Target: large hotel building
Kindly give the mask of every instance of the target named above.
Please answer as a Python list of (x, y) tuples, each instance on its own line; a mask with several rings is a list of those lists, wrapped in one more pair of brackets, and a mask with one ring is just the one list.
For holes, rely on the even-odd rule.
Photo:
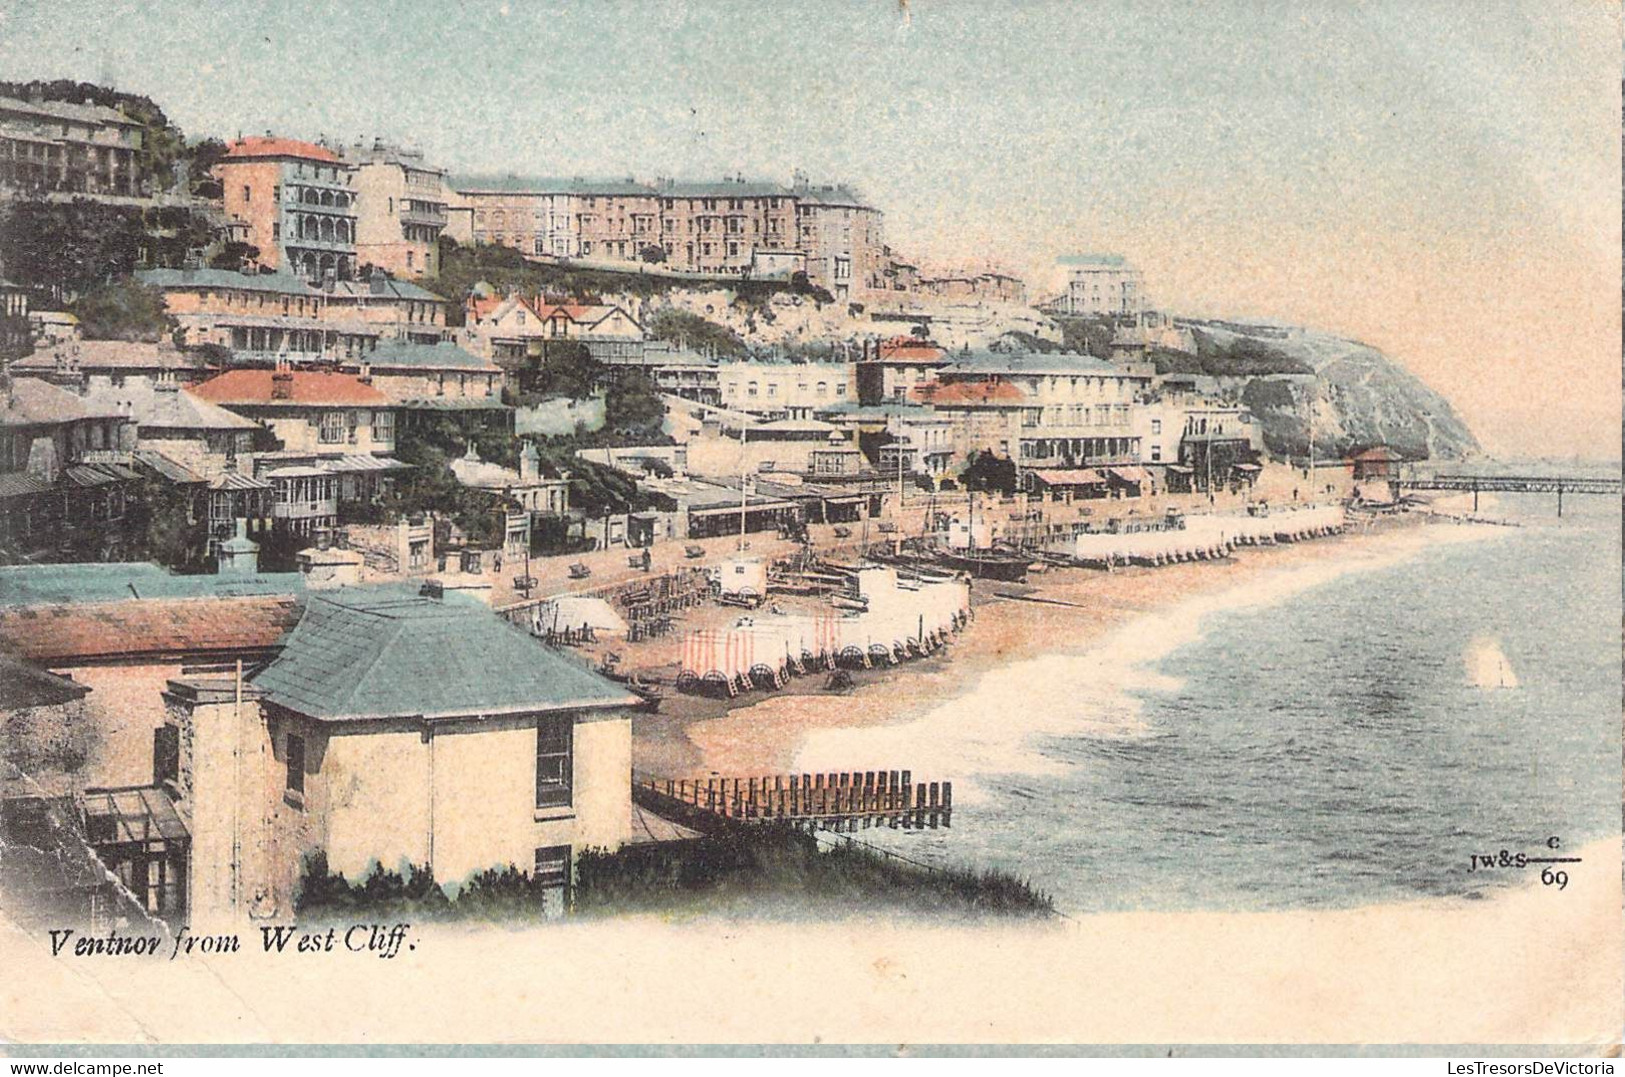
[(735, 178), (716, 183), (607, 181), (471, 176), (450, 181), (467, 219), (468, 237), (477, 242), (509, 246), (531, 256), (642, 264), (652, 268), (717, 276), (781, 278), (803, 270), (811, 283), (841, 297), (886, 289), (882, 214), (844, 185), (812, 185), (799, 175), (791, 186)]

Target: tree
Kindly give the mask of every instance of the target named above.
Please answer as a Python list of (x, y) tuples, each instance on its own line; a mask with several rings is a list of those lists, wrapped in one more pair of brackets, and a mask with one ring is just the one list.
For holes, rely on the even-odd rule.
[(557, 394), (580, 400), (592, 396), (604, 379), (604, 366), (595, 359), (585, 345), (573, 340), (547, 347), (542, 366), (535, 379), (536, 391), (547, 394)]
[(137, 212), (80, 199), (71, 203), (23, 202), (14, 205), (0, 229), (0, 259), (7, 267), (7, 276), (50, 293), (58, 301), (117, 275), (127, 275), (134, 269), (146, 236)]
[(91, 290), (70, 305), (70, 311), (80, 319), (82, 332), (87, 339), (102, 340), (157, 341), (174, 332), (177, 323), (166, 311), (163, 296), (156, 290), (142, 285), (130, 278), (121, 278)]
[(260, 255), (260, 249), (256, 246), (239, 241), (232, 241), (225, 244), (209, 261), (210, 268), (233, 270), (238, 270), (246, 263), (257, 261)]
[(665, 406), (652, 380), (642, 371), (628, 371), (613, 380), (606, 393), (605, 410), (605, 427), (616, 431), (635, 432), (658, 432), (665, 418)]
[(681, 343), (691, 348), (710, 351), (725, 357), (744, 357), (748, 351), (747, 343), (736, 333), (727, 327), (690, 312), (675, 308), (664, 308), (655, 312), (645, 323), (649, 338)]
[(967, 490), (982, 492), (995, 492), (1012, 495), (1017, 489), (1017, 469), (1015, 463), (1008, 458), (995, 455), (991, 450), (984, 449), (972, 459), (961, 475), (961, 482)]
[(651, 264), (660, 264), (666, 262), (667, 256), (665, 248), (656, 244), (647, 244), (641, 248), (640, 257), (643, 262)]
[(193, 194), (199, 197), (217, 199), (223, 194), (220, 182), (213, 174), (213, 168), (225, 154), (228, 147), (222, 140), (210, 137), (202, 140), (189, 148), (189, 185)]

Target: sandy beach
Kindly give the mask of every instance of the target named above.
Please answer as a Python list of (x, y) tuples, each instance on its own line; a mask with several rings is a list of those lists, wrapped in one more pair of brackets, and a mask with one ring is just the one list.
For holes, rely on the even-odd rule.
[[(1169, 609), (1192, 598), (1242, 586), (1276, 572), (1344, 559), (1382, 555), (1384, 548), (1422, 529), (1445, 528), (1458, 537), (1479, 529), (1407, 515), (1359, 525), (1340, 535), (1295, 543), (1241, 548), (1227, 558), (1154, 567), (1134, 566), (1114, 570), (1060, 569), (1032, 576), (1026, 586), (977, 581), (973, 590), (974, 621), (942, 653), (892, 668), (855, 674), (856, 688), (835, 692), (826, 690), (822, 674), (793, 679), (785, 689), (772, 693), (752, 692), (732, 701), (687, 697), (669, 691), (660, 713), (635, 719), (634, 764), (639, 773), (670, 778), (778, 773), (791, 770), (806, 737), (820, 730), (905, 722), (962, 691), (986, 671), (1043, 654), (1079, 654), (1137, 617)], [(1021, 593), (1037, 601), (1000, 598), (997, 592)]]

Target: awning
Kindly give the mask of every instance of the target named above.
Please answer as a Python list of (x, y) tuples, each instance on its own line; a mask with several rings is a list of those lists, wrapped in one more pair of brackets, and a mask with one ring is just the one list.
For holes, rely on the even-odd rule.
[(249, 490), (270, 489), (270, 484), (254, 477), (236, 472), (231, 472), (218, 477), (210, 483), (210, 488), (214, 490)]
[(358, 454), (349, 454), (340, 457), (320, 460), (320, 465), (331, 472), (340, 473), (379, 472), (406, 469), (408, 466), (392, 458)]
[[(762, 501), (750, 500), (746, 507), (746, 512), (757, 512), (781, 509), (790, 509), (796, 507), (793, 502), (785, 500)], [(739, 504), (735, 503), (731, 505), (710, 507), (698, 509), (691, 509), (689, 513), (690, 517), (700, 517), (718, 515), (737, 515), (741, 512)]]
[(1262, 470), (1261, 465), (1248, 463), (1239, 463), (1232, 466), (1236, 470), (1250, 472), (1258, 472)]
[(1194, 474), (1194, 470), (1192, 467), (1175, 464), (1170, 464), (1166, 466), (1168, 471), (1186, 475)]
[(1131, 484), (1144, 484), (1150, 481), (1150, 476), (1144, 468), (1127, 466), (1125, 467), (1114, 467), (1110, 469), (1111, 473), (1123, 482)]
[(264, 474), (264, 478), (277, 479), (314, 478), (330, 478), (334, 476), (333, 472), (323, 468), (311, 467), (289, 466), (268, 471)]

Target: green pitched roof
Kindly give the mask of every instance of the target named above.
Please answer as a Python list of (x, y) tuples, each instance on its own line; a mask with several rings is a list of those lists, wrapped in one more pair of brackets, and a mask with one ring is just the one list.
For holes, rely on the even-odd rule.
[(300, 573), (264, 573), (250, 576), (178, 575), (150, 562), (126, 562), (122, 563), (51, 563), (0, 567), (0, 607), (109, 602), (127, 599), (171, 599), (292, 595), (303, 591), (305, 581)]
[(614, 683), (551, 650), (474, 599), (451, 592), (441, 599), (423, 597), (401, 587), (359, 587), (314, 593), (278, 659), (254, 677), (254, 683), (273, 704), (322, 720), (470, 716), (628, 706), (638, 701)]
[(394, 341), (382, 343), (359, 360), (347, 365), (354, 366), (364, 362), (375, 368), (387, 368), (403, 367), (437, 369), (448, 368), (494, 372), (498, 369), (494, 363), (473, 354), (452, 342), (433, 344)]
[(218, 269), (151, 269), (135, 271), (134, 277), (141, 284), (160, 289), (174, 289), (178, 290), (212, 288), (266, 292), (296, 296), (309, 296), (321, 293), (290, 273), (247, 273)]

